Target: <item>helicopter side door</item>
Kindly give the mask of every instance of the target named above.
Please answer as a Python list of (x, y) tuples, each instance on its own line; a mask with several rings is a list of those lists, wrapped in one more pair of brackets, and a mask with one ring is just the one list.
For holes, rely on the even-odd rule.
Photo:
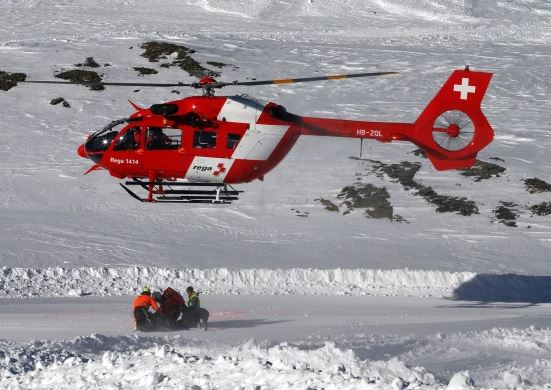
[(147, 169), (156, 171), (160, 176), (169, 177), (182, 177), (185, 172), (186, 151), (184, 145), (186, 137), (186, 131), (176, 126), (170, 127), (147, 126), (145, 130), (144, 145), (143, 155), (145, 159)]
[(226, 175), (235, 161), (233, 157), (235, 150), (249, 127), (249, 124), (218, 122), (215, 126), (203, 129), (199, 128), (192, 128), (193, 134), (191, 141), (191, 152), (194, 156), (185, 177), (189, 180), (203, 182), (223, 182)]
[(117, 176), (139, 176), (143, 174), (144, 168), (144, 161), (140, 154), (143, 142), (143, 128), (135, 125), (130, 125), (121, 130), (116, 136), (107, 156), (111, 172), (120, 174)]

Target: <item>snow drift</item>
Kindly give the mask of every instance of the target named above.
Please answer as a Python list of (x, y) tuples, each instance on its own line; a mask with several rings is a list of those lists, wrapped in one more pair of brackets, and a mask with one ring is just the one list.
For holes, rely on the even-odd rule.
[(457, 272), (398, 269), (390, 270), (355, 269), (314, 269), (308, 268), (274, 269), (252, 268), (241, 269), (221, 268), (199, 269), (186, 269), (135, 266), (131, 267), (35, 268), (12, 268), (4, 267), (0, 269), (0, 297), (63, 296), (105, 296), (134, 294), (146, 285), (160, 290), (170, 286), (184, 291), (189, 284), (195, 286), (202, 292), (212, 294), (248, 294), (283, 295), (302, 294), (331, 295), (411, 296), (450, 297), (457, 300), (511, 302), (531, 302), (536, 303), (551, 302), (551, 277), (510, 274), (479, 274), (471, 272)]
[(135, 267), (106, 267), (64, 268), (58, 267), (41, 269), (27, 268), (2, 268), (0, 274), (0, 294), (6, 297), (110, 295), (121, 295), (134, 294), (145, 285), (161, 290), (169, 286), (183, 290), (189, 285), (193, 285), (201, 291), (212, 294), (276, 294), (370, 295), (414, 296), (448, 296), (459, 286), (475, 277), (475, 273), (467, 272), (427, 271), (402, 269), (398, 270), (344, 269), (234, 269), (224, 268), (202, 269), (179, 269), (133, 266)]
[[(548, 389), (551, 362), (548, 358), (551, 329), (532, 328), (526, 329), (512, 329), (496, 328), (486, 331), (432, 336), (412, 345), (414, 349), (408, 353), (382, 360), (362, 358), (355, 350), (334, 342), (292, 343), (259, 343), (251, 340), (233, 345), (218, 344), (178, 337), (108, 336), (96, 334), (67, 341), (34, 341), (26, 343), (15, 343), (0, 340), (0, 388), (41, 389), (45, 388), (68, 389), (132, 388), (137, 389), (212, 389), (245, 388), (264, 390), (271, 389), (319, 388), (332, 389), (498, 389), (515, 388)], [(461, 360), (470, 357), (474, 370), (450, 371), (444, 379), (425, 368), (403, 363), (409, 355), (422, 356), (430, 351), (446, 361), (452, 354)], [(501, 354), (506, 356), (514, 350), (522, 351), (525, 360), (521, 363), (507, 358), (484, 369), (476, 367), (478, 359), (472, 356), (481, 345), (486, 354)], [(377, 348), (373, 341), (364, 340), (363, 349)], [(523, 378), (529, 374), (531, 382)]]
[[(181, 339), (172, 339), (129, 337), (108, 337), (100, 335), (94, 335), (67, 342), (34, 342), (26, 345), (10, 346), (10, 352), (0, 350), (0, 386), (4, 388), (67, 388), (71, 389), (120, 388), (162, 388), (166, 389), (233, 388), (268, 389), (314, 388), (339, 389), (388, 389), (397, 381), (419, 387), (434, 389), (443, 387), (435, 379), (434, 375), (419, 367), (410, 368), (396, 358), (386, 361), (371, 361), (359, 359), (352, 350), (343, 350), (330, 343), (309, 349), (303, 349), (283, 343), (269, 347), (263, 347), (252, 341), (236, 347), (227, 346), (209, 349), (199, 344)], [(0, 345), (2, 349), (8, 345)]]

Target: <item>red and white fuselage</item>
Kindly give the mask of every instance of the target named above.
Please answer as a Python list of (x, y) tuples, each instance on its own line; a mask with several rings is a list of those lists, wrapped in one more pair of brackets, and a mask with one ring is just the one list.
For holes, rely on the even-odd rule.
[[(219, 184), (245, 183), (262, 178), (284, 158), (301, 135), (310, 135), (375, 139), (382, 142), (401, 140), (412, 142), (424, 150), (438, 170), (470, 167), (475, 161), (477, 153), (493, 140), (493, 131), (481, 110), (481, 102), (491, 79), (491, 73), (456, 70), (414, 123), (397, 123), (358, 121), (304, 117), (288, 113), (283, 107), (273, 103), (265, 104), (246, 96), (198, 96), (165, 103), (161, 112), (153, 107), (142, 109), (134, 105), (138, 109), (122, 126), (93, 134), (79, 149), (79, 155), (95, 160), (95, 168), (107, 169), (115, 177), (147, 178), (151, 181), (160, 179)], [(148, 138), (153, 128), (170, 133), (172, 137), (167, 147), (148, 148)], [(132, 145), (123, 147), (125, 137), (135, 137)]]

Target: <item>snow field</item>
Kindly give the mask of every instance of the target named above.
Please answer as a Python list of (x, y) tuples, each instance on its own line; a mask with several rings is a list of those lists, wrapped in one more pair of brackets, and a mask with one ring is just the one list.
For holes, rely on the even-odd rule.
[[(273, 296), (257, 296), (257, 313), (247, 307), (236, 313), (233, 295), (231, 310), (213, 309), (213, 332), (183, 333), (187, 337), (217, 339), (213, 343), (179, 337), (103, 336), (80, 337), (72, 341), (34, 341), (23, 344), (0, 340), (0, 389), (59, 388), (256, 388), (505, 389), (549, 389), (551, 375), (549, 313), (551, 285), (548, 275), (551, 232), (549, 218), (523, 213), (515, 230), (490, 221), (499, 201), (513, 201), (523, 207), (549, 199), (547, 194), (527, 194), (522, 179), (535, 176), (550, 182), (549, 82), (550, 2), (537, 0), (341, 0), (191, 0), (183, 1), (133, 0), (74, 1), (0, 0), (0, 70), (26, 72), (32, 79), (51, 79), (54, 73), (92, 56), (101, 63), (107, 81), (136, 81), (132, 66), (153, 66), (160, 74), (143, 78), (151, 82), (192, 81), (186, 73), (146, 62), (138, 46), (149, 40), (171, 41), (198, 50), (194, 57), (203, 64), (212, 60), (236, 65), (222, 70), (224, 81), (253, 77), (261, 79), (384, 69), (402, 72), (396, 78), (249, 90), (228, 87), (227, 94), (244, 93), (281, 103), (297, 114), (396, 121), (413, 121), (452, 70), (466, 65), (496, 73), (482, 107), (496, 131), (495, 141), (479, 156), (483, 161), (496, 156), (507, 170), (501, 177), (478, 183), (455, 172), (435, 172), (425, 160), (417, 178), (442, 194), (467, 197), (478, 202), (482, 214), (468, 218), (434, 212), (434, 208), (387, 178), (367, 177), (366, 168), (346, 157), (357, 154), (358, 146), (349, 140), (302, 138), (283, 163), (262, 182), (243, 186), (243, 198), (229, 208), (185, 206), (160, 208), (136, 204), (103, 172), (81, 177), (90, 164), (74, 154), (86, 135), (112, 119), (129, 113), (128, 98), (146, 105), (189, 95), (160, 90), (108, 89), (100, 94), (77, 86), (69, 88), (21, 86), (0, 95), (4, 137), (0, 139), (0, 174), (5, 189), (0, 203), (0, 294), (2, 305), (0, 337), (31, 340), (48, 336), (61, 339), (98, 332), (126, 334), (130, 320), (125, 297), (101, 298), (122, 300), (120, 313), (90, 312), (89, 298), (71, 298), (72, 310), (50, 298), (16, 300), (9, 297), (81, 296), (134, 294), (143, 286), (185, 288), (189, 283), (209, 294), (305, 294), (446, 297), (464, 297), (462, 301), (403, 298), (410, 313), (379, 298), (360, 297), (315, 297), (323, 302), (290, 315), (274, 306)], [(354, 181), (358, 172), (366, 180), (388, 188), (396, 210), (409, 224), (368, 220), (358, 211), (346, 216), (327, 213), (314, 199), (331, 196)], [(369, 143), (367, 157), (389, 163), (414, 159), (411, 145)], [(340, 308), (345, 298), (359, 300), (342, 312), (326, 313), (327, 301)], [(50, 106), (48, 102), (59, 95), (69, 99), (72, 109)], [(309, 218), (296, 218), (295, 210), (309, 211)], [(257, 324), (246, 328), (234, 326), (238, 321)], [(258, 312), (258, 306), (272, 312), (272, 317)], [(252, 333), (260, 341), (243, 343)], [(356, 317), (339, 316), (353, 310)]]
[[(99, 364), (106, 351), (127, 370), (126, 377), (136, 382), (123, 382), (122, 387), (147, 388), (151, 380), (162, 381), (168, 375), (167, 384), (157, 383), (159, 388), (179, 388), (177, 383), (187, 383), (188, 378), (179, 382), (169, 381), (185, 372), (200, 375), (192, 377), (203, 382), (189, 383), (203, 389), (237, 387), (228, 382), (220, 382), (220, 378), (235, 378), (254, 377), (262, 354), (238, 352), (246, 339), (254, 338), (262, 348), (272, 348), (284, 342), (300, 351), (300, 356), (293, 350), (282, 348), (289, 360), (316, 362), (321, 359), (315, 351), (331, 342), (340, 350), (317, 377), (311, 372), (306, 374), (314, 384), (338, 383), (343, 389), (354, 388), (361, 380), (335, 374), (329, 368), (340, 363), (348, 372), (361, 379), (375, 380), (375, 388), (392, 388), (389, 384), (406, 380), (408, 371), (390, 374), (379, 367), (404, 366), (416, 374), (431, 373), (436, 379), (435, 384), (425, 379), (424, 385), (414, 380), (410, 389), (444, 389), (455, 373), (468, 370), (478, 388), (508, 389), (502, 382), (506, 372), (509, 382), (520, 376), (519, 382), (527, 388), (544, 389), (550, 374), (551, 330), (547, 327), (551, 321), (549, 304), (493, 303), (453, 301), (444, 298), (343, 296), (205, 295), (202, 301), (211, 313), (209, 332), (198, 330), (153, 333), (151, 338), (141, 334), (128, 337), (132, 323), (129, 311), (132, 296), (57, 298), (8, 298), (0, 300), (0, 328), (4, 337), (17, 341), (0, 340), (0, 364), (8, 370), (0, 373), (7, 378), (3, 383), (22, 383), (21, 388), (32, 388), (39, 383), (48, 383), (45, 388), (55, 388), (66, 376), (70, 385), (78, 377), (88, 386), (119, 384), (121, 375), (117, 376)], [(156, 348), (169, 344), (195, 363), (155, 361)], [(278, 376), (272, 389), (287, 388), (284, 381), (294, 384), (303, 384), (295, 371), (270, 370), (264, 377)], [(359, 377), (347, 356), (353, 351), (360, 367), (377, 368), (382, 382), (371, 375)], [(203, 369), (203, 365), (213, 365), (221, 353), (234, 363), (225, 371)], [(74, 342), (60, 341), (38, 341), (42, 339), (65, 340), (98, 332), (110, 336), (78, 337)], [(44, 373), (35, 367), (34, 361), (40, 361), (49, 371)], [(214, 378), (209, 382), (202, 376), (204, 372)], [(75, 364), (75, 356), (81, 367), (66, 368)], [(181, 370), (166, 365), (179, 363)], [(271, 351), (267, 360), (275, 364)], [(467, 381), (462, 373), (457, 380)]]
[[(0, 387), (7, 389), (116, 389), (123, 388), (146, 389), (301, 389), (314, 388), (337, 389), (443, 389), (450, 390), (483, 389), (547, 389), (551, 365), (549, 344), (551, 329), (511, 329), (495, 328), (488, 331), (460, 333), (426, 338), (410, 345), (410, 352), (383, 360), (361, 358), (377, 345), (373, 337), (364, 337), (362, 347), (346, 348), (346, 339), (339, 342), (259, 343), (252, 340), (236, 345), (216, 344), (181, 337), (105, 336), (97, 334), (68, 341), (35, 341), (24, 344), (0, 342)], [(477, 345), (485, 356), (502, 354), (502, 359), (487, 370), (461, 370), (449, 373), (447, 380), (424, 368), (404, 363), (415, 358), (438, 369), (438, 362), (426, 360), (429, 354), (452, 367), (470, 358), (471, 365), (484, 356), (476, 356), (472, 345)], [(505, 358), (511, 351), (518, 351), (514, 359)], [(392, 342), (387, 340), (388, 352), (392, 353)]]
[[(26, 72), (32, 79), (49, 79), (61, 68), (69, 69), (91, 55), (104, 66), (99, 69), (107, 81), (136, 81), (133, 65), (153, 67), (160, 72), (144, 81), (193, 81), (189, 75), (177, 68), (166, 69), (141, 57), (140, 45), (149, 40), (166, 40), (198, 50), (193, 56), (203, 64), (212, 60), (235, 65), (240, 69), (224, 68), (221, 80), (286, 77), (383, 69), (402, 72), (398, 77), (251, 89), (229, 88), (222, 93), (244, 93), (281, 103), (297, 114), (396, 121), (414, 120), (452, 70), (465, 64), (496, 73), (484, 102), (484, 110), (496, 130), (496, 139), (479, 158), (499, 157), (507, 171), (500, 177), (478, 183), (455, 172), (435, 172), (427, 161), (410, 155), (415, 145), (365, 143), (365, 157), (391, 163), (407, 160), (423, 163), (417, 178), (443, 195), (466, 196), (477, 203), (482, 214), (469, 217), (436, 213), (432, 205), (388, 179), (365, 174), (369, 168), (346, 157), (359, 153), (357, 141), (305, 136), (266, 180), (238, 187), (245, 192), (239, 201), (226, 208), (189, 205), (137, 205), (104, 171), (82, 176), (91, 163), (76, 156), (75, 150), (90, 132), (130, 111), (129, 98), (144, 106), (194, 93), (184, 89), (179, 96), (163, 89), (108, 89), (100, 94), (79, 86), (68, 88), (22, 85), (0, 95), (0, 112), (6, 123), (0, 147), (0, 174), (6, 187), (0, 202), (0, 266), (17, 267), (148, 265), (164, 267), (235, 268), (322, 268), (413, 269), (514, 273), (547, 275), (551, 237), (549, 218), (529, 215), (525, 207), (546, 200), (543, 195), (527, 194), (521, 180), (536, 176), (549, 182), (549, 131), (546, 117), (549, 107), (548, 45), (549, 18), (531, 11), (546, 6), (543, 2), (499, 1), (478, 24), (430, 21), (419, 16), (382, 11), (367, 17), (373, 9), (402, 5), (444, 13), (470, 14), (469, 2), (481, 7), (484, 2), (435, 1), (416, 3), (385, 1), (384, 7), (368, 1), (333, 2), (312, 1), (249, 1), (241, 4), (260, 16), (250, 18), (207, 11), (195, 2), (164, 2), (145, 0), (98, 2), (54, 2), (55, 6), (36, 1), (6, 3), (1, 40), (2, 70)], [(362, 180), (388, 189), (395, 211), (411, 223), (400, 225), (363, 218), (361, 209), (347, 216), (326, 212), (316, 199), (331, 198), (352, 182), (362, 173)], [(492, 222), (494, 208), (502, 201), (514, 202), (525, 208), (516, 230)], [(50, 99), (60, 96), (69, 99), (72, 109), (49, 105)], [(211, 6), (236, 10), (236, 2), (208, 1)], [(306, 19), (287, 9), (316, 9)], [(297, 218), (294, 209), (311, 213), (308, 218)], [(519, 265), (521, 256), (529, 261)]]
[(515, 14), (516, 18), (533, 13), (546, 15), (551, 7), (545, 2), (538, 1), (492, 0), (423, 0), (411, 1), (389, 0), (343, 0), (337, 1), (301, 0), (189, 0), (190, 3), (198, 6), (209, 12), (220, 13), (228, 15), (270, 20), (283, 18), (290, 14), (308, 18), (329, 18), (353, 20), (358, 19), (368, 19), (376, 23), (378, 19), (396, 18), (400, 20), (415, 20), (429, 22), (475, 23), (483, 19), (495, 19)]

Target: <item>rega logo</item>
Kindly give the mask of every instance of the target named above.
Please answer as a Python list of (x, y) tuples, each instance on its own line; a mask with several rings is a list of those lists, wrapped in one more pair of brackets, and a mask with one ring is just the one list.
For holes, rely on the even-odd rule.
[(207, 171), (211, 171), (213, 168), (209, 166), (195, 166), (194, 165), (193, 170), (203, 171), (201, 172)]

